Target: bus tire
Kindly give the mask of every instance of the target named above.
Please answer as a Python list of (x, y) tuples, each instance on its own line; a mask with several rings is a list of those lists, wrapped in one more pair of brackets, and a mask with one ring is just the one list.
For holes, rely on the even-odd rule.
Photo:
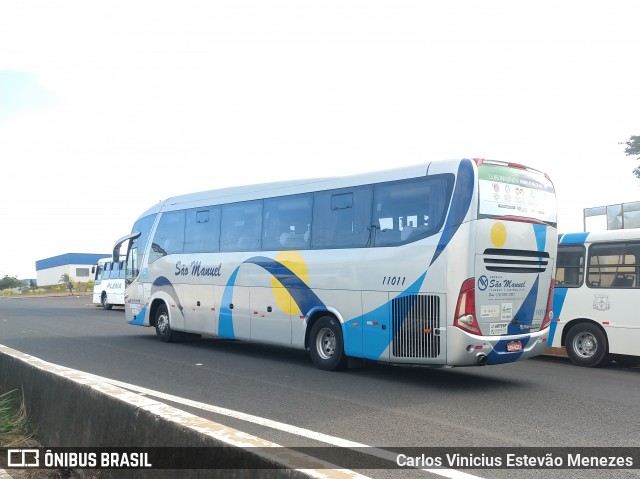
[(347, 365), (347, 359), (344, 353), (344, 346), (342, 332), (340, 324), (335, 317), (325, 316), (318, 319), (314, 324), (311, 330), (310, 337), (310, 352), (311, 358), (316, 367), (323, 370), (332, 371), (343, 370)]
[(155, 317), (155, 325), (156, 333), (159, 339), (163, 342), (172, 342), (174, 335), (170, 325), (168, 310), (166, 304), (162, 303), (157, 309)]
[(611, 360), (608, 351), (608, 344), (606, 336), (598, 327), (590, 323), (580, 323), (571, 327), (567, 334), (565, 344), (567, 354), (572, 362), (576, 365), (586, 367), (599, 367), (608, 364)]
[(104, 310), (108, 310), (112, 309), (112, 305), (107, 302), (107, 294), (105, 293), (103, 293), (101, 299), (101, 303), (102, 307)]

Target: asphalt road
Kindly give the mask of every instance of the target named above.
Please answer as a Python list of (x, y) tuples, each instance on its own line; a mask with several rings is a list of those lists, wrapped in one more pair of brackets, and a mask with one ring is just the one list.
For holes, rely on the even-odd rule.
[[(245, 431), (286, 446), (320, 446), (343, 444), (345, 440), (386, 449), (401, 447), (450, 447), (463, 455), (468, 447), (502, 447), (509, 451), (519, 447), (631, 447), (637, 452), (640, 445), (640, 368), (617, 368), (590, 369), (575, 367), (565, 358), (543, 357), (506, 365), (455, 369), (410, 368), (368, 363), (362, 367), (338, 373), (316, 370), (306, 352), (212, 338), (168, 344), (158, 342), (153, 329), (127, 325), (121, 308), (106, 311), (90, 304), (90, 297), (0, 299), (0, 343), (44, 360), (144, 388), (147, 395), (165, 394), (164, 400), (177, 407)], [(481, 478), (640, 478), (640, 470), (556, 469), (539, 470), (463, 469), (464, 473)], [(445, 472), (362, 470), (371, 477), (442, 477)], [(243, 418), (211, 406), (251, 415)], [(181, 397), (197, 402), (184, 406)], [(265, 425), (265, 420), (277, 422)]]

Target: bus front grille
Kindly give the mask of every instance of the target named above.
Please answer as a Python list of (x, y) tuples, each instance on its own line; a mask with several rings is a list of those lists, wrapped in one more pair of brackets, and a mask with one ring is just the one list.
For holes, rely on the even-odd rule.
[(392, 300), (392, 331), (393, 335), (392, 350), (392, 355), (397, 358), (437, 358), (440, 354), (440, 338), (439, 334), (440, 320), (440, 297), (433, 295), (406, 295)]
[(484, 263), (487, 270), (493, 272), (524, 273), (540, 273), (545, 271), (549, 262), (549, 254), (545, 252), (526, 250), (503, 249), (489, 248), (484, 251), (483, 256)]

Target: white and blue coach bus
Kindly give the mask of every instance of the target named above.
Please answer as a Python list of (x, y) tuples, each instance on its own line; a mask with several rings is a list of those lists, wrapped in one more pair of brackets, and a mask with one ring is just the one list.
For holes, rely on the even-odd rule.
[(124, 260), (115, 261), (110, 257), (99, 259), (97, 264), (93, 266), (92, 271), (94, 273), (93, 300), (93, 304), (99, 304), (106, 310), (112, 309), (113, 305), (120, 306), (124, 306), (125, 277)]
[(131, 233), (114, 244), (114, 258), (119, 256), (121, 243), (130, 239), (126, 255), (125, 315), (130, 324), (152, 327), (165, 343), (189, 333), (308, 349), (315, 366), (327, 370), (342, 369), (350, 357), (414, 365), (464, 366), (506, 363), (542, 354), (547, 345), (557, 240), (555, 191), (547, 175), (518, 164), (466, 159), (439, 162), (347, 177), (292, 181), (223, 189), (169, 198), (146, 211), (136, 220)]
[(549, 347), (565, 347), (567, 355), (573, 363), (580, 366), (595, 367), (607, 365), (613, 360), (623, 365), (631, 366), (640, 364), (640, 315), (637, 310), (640, 305), (640, 229), (622, 229), (593, 232), (567, 233), (559, 236), (558, 255), (554, 296), (554, 318), (550, 327)]

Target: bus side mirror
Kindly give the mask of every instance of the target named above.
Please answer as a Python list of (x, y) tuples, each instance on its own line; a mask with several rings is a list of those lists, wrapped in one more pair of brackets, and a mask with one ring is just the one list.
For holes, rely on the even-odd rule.
[(95, 274), (95, 266), (96, 265), (92, 266), (91, 273), (94, 274)]

